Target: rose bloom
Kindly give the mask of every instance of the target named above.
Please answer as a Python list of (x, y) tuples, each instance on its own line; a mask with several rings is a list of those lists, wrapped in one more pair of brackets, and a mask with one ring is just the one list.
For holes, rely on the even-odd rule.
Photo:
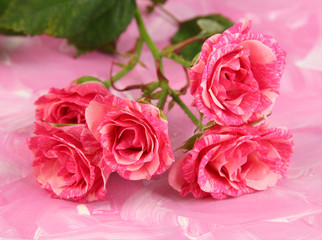
[(190, 72), (191, 89), (191, 93), (195, 98), (195, 104), (200, 111), (205, 114), (209, 120), (213, 120), (218, 124), (235, 126), (255, 121), (269, 114), (279, 92), (279, 83), (285, 64), (285, 57), (286, 53), (281, 49), (275, 40), (271, 37), (257, 33), (250, 33), (251, 21), (245, 21), (230, 28), (221, 34), (216, 34), (205, 41), (202, 47), (201, 54), (197, 64), (193, 66)]
[(116, 171), (123, 177), (130, 180), (149, 179), (154, 175), (163, 173), (172, 163), (174, 159), (170, 144), (170, 140), (168, 136), (168, 128), (167, 121), (164, 119), (163, 114), (160, 110), (152, 105), (135, 102), (128, 99), (123, 99), (113, 95), (105, 97), (98, 96), (89, 104), (85, 114), (87, 123), (94, 136), (101, 144), (103, 148), (104, 160), (106, 164), (112, 171)]
[(102, 150), (100, 145), (95, 139), (87, 128), (82, 124), (59, 127), (55, 127), (45, 122), (36, 121), (34, 127), (34, 132), (36, 136), (31, 137), (27, 143), (34, 156), (33, 166), (33, 172), (41, 186), (51, 192), (53, 197), (63, 199), (72, 200), (80, 202), (87, 202), (95, 200), (104, 200), (106, 192), (105, 186), (110, 172), (100, 168), (102, 157)]
[(51, 123), (55, 123), (68, 124), (70, 123), (81, 124), (85, 123), (85, 108), (88, 106), (89, 102), (93, 100), (96, 95), (100, 95), (105, 96), (109, 94), (109, 92), (105, 86), (102, 83), (93, 81), (80, 84), (73, 83), (63, 89), (53, 88), (50, 89), (49, 92), (40, 97), (35, 103), (36, 107), (36, 120), (44, 120)]
[(243, 125), (239, 127), (214, 127), (206, 131), (202, 137), (196, 141), (192, 150), (186, 155), (174, 164), (169, 173), (169, 184), (184, 196), (191, 191), (195, 198), (199, 198), (211, 195), (214, 199), (221, 199), (229, 197), (234, 197), (260, 190), (264, 190), (276, 184), (277, 180), (283, 176), (288, 166), (289, 160), (293, 150), (293, 143), (292, 136), (289, 131), (283, 128), (266, 128), (265, 126), (255, 127)]

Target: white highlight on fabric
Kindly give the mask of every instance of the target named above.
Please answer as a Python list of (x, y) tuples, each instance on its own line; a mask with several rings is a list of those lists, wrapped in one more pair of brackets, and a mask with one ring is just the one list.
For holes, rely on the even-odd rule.
[(77, 205), (77, 210), (79, 215), (90, 215), (90, 211), (89, 210), (86, 206), (87, 205), (81, 204), (79, 205)]

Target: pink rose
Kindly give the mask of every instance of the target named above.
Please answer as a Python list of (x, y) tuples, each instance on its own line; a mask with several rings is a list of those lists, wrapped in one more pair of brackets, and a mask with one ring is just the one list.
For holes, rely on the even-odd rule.
[(105, 186), (110, 172), (100, 168), (102, 157), (102, 150), (100, 145), (95, 139), (87, 128), (83, 125), (75, 125), (60, 127), (55, 127), (44, 122), (36, 121), (34, 131), (36, 136), (29, 138), (28, 145), (34, 156), (33, 167), (33, 172), (41, 186), (51, 192), (53, 197), (81, 202), (86, 202), (96, 200), (104, 200), (106, 192)]
[(208, 119), (212, 120), (221, 125), (238, 125), (255, 121), (269, 114), (279, 92), (279, 83), (285, 64), (285, 57), (286, 53), (281, 49), (275, 40), (271, 37), (257, 33), (249, 33), (251, 25), (251, 21), (245, 21), (244, 23), (240, 23), (228, 29), (224, 33), (214, 35), (205, 41), (202, 47), (200, 58), (197, 64), (193, 66), (190, 72), (191, 86), (191, 93), (195, 98), (195, 104), (200, 111), (205, 114)]
[(68, 124), (70, 123), (81, 124), (85, 123), (85, 116), (84, 118), (85, 108), (88, 106), (89, 102), (93, 100), (96, 95), (100, 95), (105, 96), (109, 94), (109, 92), (105, 86), (101, 83), (92, 81), (77, 85), (75, 82), (71, 84), (65, 88), (61, 89), (55, 88), (51, 88), (48, 93), (43, 95), (35, 102), (36, 108), (36, 120), (44, 120), (51, 123), (55, 123)]
[(95, 138), (99, 141), (104, 150), (104, 161), (111, 170), (116, 171), (124, 178), (133, 180), (144, 179), (150, 179), (153, 175), (163, 173), (171, 165), (174, 160), (168, 135), (168, 128), (167, 121), (162, 117), (163, 113), (157, 108), (152, 105), (139, 103), (111, 95), (106, 97), (97, 96), (89, 105), (85, 114), (87, 123)]
[(245, 125), (238, 127), (214, 127), (206, 131), (202, 137), (196, 141), (192, 150), (185, 156), (174, 164), (169, 173), (169, 184), (184, 196), (191, 191), (195, 198), (199, 198), (210, 195), (216, 199), (221, 199), (229, 197), (234, 197), (260, 190), (264, 190), (276, 184), (277, 180), (283, 176), (288, 166), (289, 159), (293, 151), (293, 143), (292, 136), (289, 131), (283, 128), (266, 128), (265, 126), (255, 127)]

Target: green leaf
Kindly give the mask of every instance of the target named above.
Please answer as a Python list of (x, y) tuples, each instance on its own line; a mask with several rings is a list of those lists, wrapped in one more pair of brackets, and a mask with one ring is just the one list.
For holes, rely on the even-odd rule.
[(199, 60), (201, 53), (202, 52), (198, 52), (193, 58), (191, 62), (191, 64), (192, 66), (196, 64)]
[(115, 53), (116, 51), (116, 43), (117, 39), (114, 39), (116, 40), (107, 43), (100, 47), (99, 48), (100, 51), (108, 53)]
[(147, 8), (146, 8), (148, 13), (150, 14), (151, 13), (155, 10), (156, 6), (165, 4), (167, 0), (150, 0), (151, 4), (152, 5), (147, 6)]
[(1, 18), (0, 21), (1, 26), (9, 28), (18, 31), (24, 31), (30, 35), (41, 34), (45, 33), (46, 34), (57, 37), (68, 37), (83, 31), (90, 25), (91, 19), (98, 18), (111, 8), (116, 0), (111, 0), (107, 1), (101, 0), (45, 0), (12, 0), (7, 9)]
[(138, 99), (137, 98), (136, 102), (144, 104), (147, 104), (152, 105), (151, 102), (150, 102), (144, 97), (142, 97)]
[(119, 67), (123, 68), (127, 66), (127, 64), (120, 62), (114, 62), (115, 65)]
[(165, 4), (167, 0), (150, 0), (152, 3), (157, 4)]
[(12, 29), (1, 28), (0, 26), (0, 33), (7, 35), (25, 35), (24, 33), (20, 31), (21, 32), (10, 30)]
[(158, 92), (155, 92), (152, 94), (150, 96), (151, 99), (159, 99), (161, 95), (161, 91), (156, 91)]
[(124, 31), (130, 22), (134, 15), (135, 9), (135, 0), (67, 0), (11, 0), (7, 8), (0, 18), (0, 28), (10, 29), (14, 31), (21, 31), (27, 34), (33, 35), (40, 34), (47, 34), (55, 37), (68, 38), (70, 43), (72, 43), (79, 47), (82, 51), (89, 50), (96, 48), (106, 51), (106, 47)]
[(155, 85), (159, 85), (159, 82), (151, 82), (145, 85), (145, 89), (150, 91), (150, 90), (154, 89)]
[(115, 53), (116, 51), (116, 42), (115, 40), (109, 43), (106, 43), (106, 44), (100, 47), (82, 47), (78, 46), (77, 49), (77, 53), (76, 51), (75, 57), (78, 57), (82, 55), (92, 51), (94, 50), (98, 50), (105, 53)]
[(147, 11), (148, 13), (152, 13), (154, 10), (155, 6), (153, 5), (151, 6), (147, 6)]
[(82, 55), (92, 51), (94, 49), (87, 48), (89, 49), (83, 48), (78, 48), (75, 54), (75, 56), (76, 58)]
[[(131, 21), (134, 15), (136, 6), (134, 0), (117, 0), (113, 6), (107, 11), (95, 20), (91, 21), (87, 29), (84, 31), (69, 38), (69, 42), (77, 46), (82, 47), (95, 47), (99, 48), (112, 41), (118, 37), (121, 33), (125, 31), (128, 25)], [(111, 0), (108, 1), (104, 0), (105, 3), (111, 1)]]
[(81, 77), (75, 80), (75, 81), (77, 84), (81, 84), (87, 82), (93, 81), (102, 82), (101, 80), (95, 77), (91, 76), (85, 76)]
[[(208, 36), (213, 34), (220, 33), (232, 26), (233, 26), (233, 22), (227, 18), (218, 14), (212, 14), (214, 15), (199, 16), (180, 23), (179, 29), (172, 39), (172, 43), (178, 43), (183, 41), (189, 38), (196, 36), (200, 34), (205, 34), (205, 29), (209, 30), (211, 29), (216, 30), (210, 33), (208, 31)], [(180, 53), (182, 56), (188, 60), (192, 60), (197, 53), (201, 51), (201, 47), (204, 41), (195, 41), (184, 48)], [(207, 21), (199, 21), (202, 20), (211, 20), (211, 22)]]
[[(0, 33), (2, 33), (8, 35), (23, 35), (23, 32), (17, 32), (10, 29), (2, 28), (0, 26)], [(8, 6), (10, 2), (10, 0), (0, 0), (0, 18), (3, 13), (4, 13)]]
[(167, 117), (165, 113), (160, 109), (159, 110), (160, 115), (159, 115), (162, 120), (167, 121)]
[(215, 121), (211, 121), (209, 122), (205, 125), (203, 131), (204, 129), (204, 131), (209, 129), (215, 126), (216, 124), (216, 122)]
[(0, 17), (2, 15), (7, 8), (11, 0), (0, 0)]
[(183, 145), (175, 150), (176, 151), (182, 149), (188, 150), (188, 151), (192, 149), (195, 143), (202, 135), (202, 133), (197, 133), (199, 134), (196, 134), (189, 138), (184, 144), (185, 145)]
[(144, 84), (144, 88), (142, 88), (143, 96), (146, 96), (150, 94), (159, 87), (159, 82), (151, 82), (149, 83), (145, 85)]
[(219, 24), (217, 22), (210, 19), (200, 19), (196, 21), (198, 22), (197, 23), (201, 30), (202, 30), (201, 34), (205, 35), (208, 34), (212, 34), (220, 32), (223, 32), (225, 29)]
[(76, 124), (68, 124), (54, 123), (43, 120), (40, 120), (46, 123), (55, 127), (62, 127), (67, 126), (78, 125)]
[(168, 105), (168, 113), (171, 109), (172, 111), (173, 106), (174, 108), (175, 102), (174, 100), (171, 100)]

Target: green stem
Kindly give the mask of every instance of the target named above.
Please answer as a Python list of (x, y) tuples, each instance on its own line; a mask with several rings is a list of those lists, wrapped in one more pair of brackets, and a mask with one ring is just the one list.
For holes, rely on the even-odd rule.
[(149, 90), (144, 91), (143, 95), (141, 96), (143, 97), (147, 97), (145, 96), (149, 95), (155, 91), (160, 85), (160, 83), (159, 82), (155, 82)]
[[(203, 40), (208, 37), (208, 35), (204, 36), (205, 35), (197, 35), (192, 37), (191, 37), (175, 44), (173, 44), (169, 45), (164, 48), (163, 47), (163, 52), (167, 53), (170, 52), (180, 52), (183, 48), (192, 43), (196, 41)], [(211, 36), (210, 34), (209, 36)]]
[(157, 7), (163, 12), (176, 22), (178, 24), (180, 24), (180, 20), (173, 14), (170, 12), (165, 8), (164, 8), (162, 4), (156, 4)]
[(140, 56), (142, 51), (143, 44), (143, 40), (140, 36), (137, 46), (136, 54), (128, 63), (123, 69), (113, 76), (108, 80), (104, 82), (104, 83), (107, 88), (111, 87), (111, 82), (115, 82), (128, 73), (136, 66), (139, 61)]
[(159, 109), (163, 110), (167, 97), (169, 93), (169, 89), (168, 82), (164, 81), (161, 81), (160, 86), (162, 90), (161, 89), (161, 93), (157, 106)]
[(179, 105), (192, 121), (198, 128), (201, 132), (202, 131), (202, 127), (199, 121), (195, 116), (185, 104), (175, 92), (171, 89), (169, 89), (170, 94), (175, 102)]
[(178, 63), (187, 68), (190, 68), (191, 66), (191, 62), (190, 62), (186, 60), (182, 57), (172, 52), (168, 53), (167, 53), (162, 56), (164, 56), (173, 60)]
[(140, 33), (141, 36), (146, 43), (152, 53), (152, 54), (154, 58), (157, 71), (158, 79), (160, 84), (161, 90), (161, 95), (159, 101), (157, 105), (158, 108), (163, 109), (165, 103), (168, 95), (168, 83), (166, 79), (163, 76), (164, 70), (163, 72), (162, 56), (161, 52), (159, 50), (152, 40), (147, 31), (138, 8), (136, 8), (135, 16)]
[(148, 46), (151, 51), (154, 58), (156, 60), (161, 58), (160, 52), (157, 47), (154, 43), (151, 38), (147, 32), (147, 31), (143, 22), (140, 12), (138, 8), (136, 8), (135, 16), (136, 20), (140, 33), (141, 36)]
[[(161, 95), (159, 101), (157, 105), (158, 108), (162, 109), (166, 101), (168, 95), (170, 94), (175, 102), (179, 105), (192, 121), (198, 128), (200, 130), (202, 130), (202, 127), (199, 121), (185, 104), (175, 92), (169, 87), (167, 79), (165, 79), (163, 74), (162, 57), (165, 56), (170, 58), (174, 60), (187, 67), (190, 67), (190, 62), (189, 64), (182, 58), (177, 55), (170, 52), (170, 53), (165, 54), (159, 50), (152, 40), (147, 32), (140, 13), (137, 7), (136, 10), (135, 17), (141, 36), (146, 43), (152, 53), (153, 57), (154, 57), (155, 63), (157, 69), (157, 73), (161, 89)], [(181, 47), (183, 46), (178, 46)]]

